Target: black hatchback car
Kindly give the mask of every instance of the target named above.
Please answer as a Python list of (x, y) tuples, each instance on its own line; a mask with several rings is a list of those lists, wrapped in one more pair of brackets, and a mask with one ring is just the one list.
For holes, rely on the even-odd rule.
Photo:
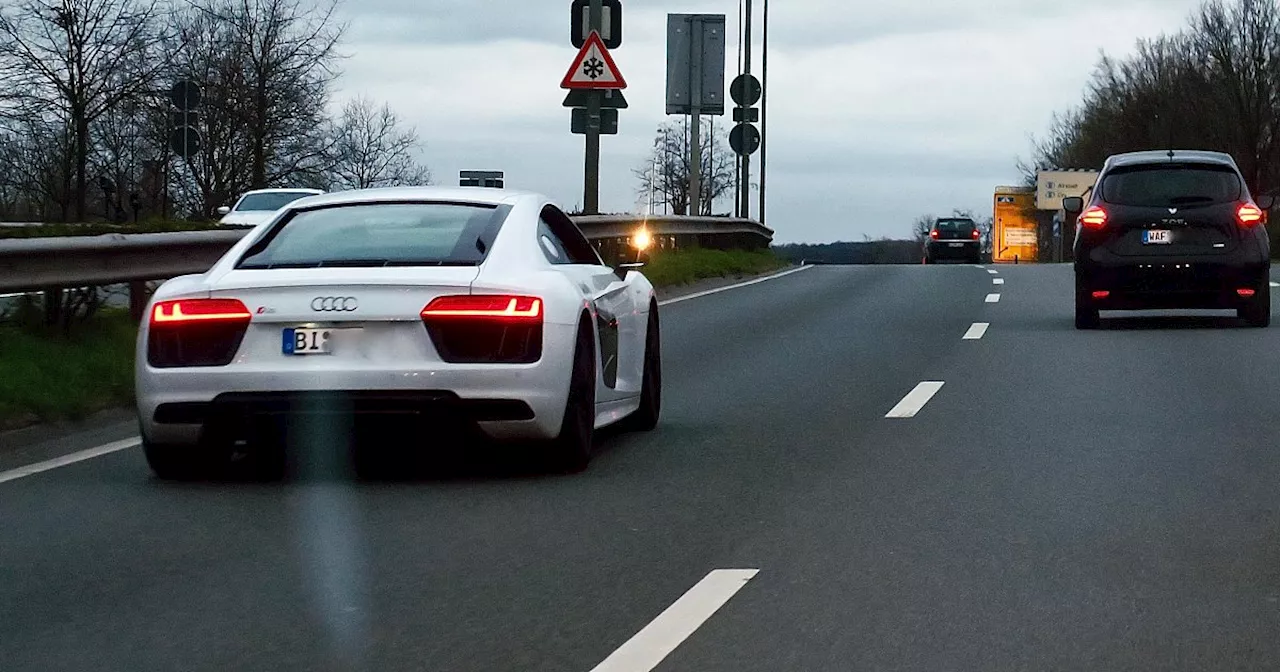
[(1270, 326), (1270, 250), (1265, 225), (1266, 211), (1253, 200), (1237, 166), (1229, 155), (1202, 151), (1155, 151), (1117, 155), (1108, 159), (1088, 199), (1068, 198), (1063, 205), (1068, 212), (1079, 212), (1075, 246), (1075, 321), (1078, 329), (1097, 328), (1100, 310), (1191, 309), (1234, 309), (1254, 327)]
[(930, 230), (929, 239), (925, 242), (924, 259), (925, 264), (934, 264), (944, 261), (958, 261), (976, 264), (982, 263), (981, 234), (980, 229), (972, 219), (964, 218), (943, 218), (938, 220)]

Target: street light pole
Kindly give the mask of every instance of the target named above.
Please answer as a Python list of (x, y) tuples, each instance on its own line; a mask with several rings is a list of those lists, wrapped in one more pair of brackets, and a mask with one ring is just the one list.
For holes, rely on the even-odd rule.
[(767, 146), (767, 97), (768, 75), (768, 36), (769, 0), (763, 0), (762, 49), (762, 60), (761, 83), (762, 93), (760, 115), (761, 126), (759, 216), (760, 223), (764, 225), (766, 218), (766, 168)]

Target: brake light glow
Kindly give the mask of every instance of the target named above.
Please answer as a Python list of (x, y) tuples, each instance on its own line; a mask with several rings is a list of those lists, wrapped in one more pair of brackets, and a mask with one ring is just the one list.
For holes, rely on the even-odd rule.
[(448, 296), (436, 298), (421, 311), (421, 318), (488, 318), (518, 320), (540, 320), (542, 316), (542, 299), (527, 296), (485, 295), (466, 295), (462, 296)]
[(1240, 223), (1246, 227), (1250, 227), (1259, 223), (1263, 220), (1264, 214), (1260, 208), (1251, 203), (1246, 203), (1241, 205), (1237, 211), (1237, 216)]
[(930, 237), (935, 240), (940, 238), (940, 232), (936, 229), (930, 231)]
[(152, 325), (172, 325), (189, 323), (232, 322), (249, 322), (252, 316), (244, 304), (236, 299), (184, 299), (156, 303), (151, 316)]
[(1098, 230), (1104, 228), (1108, 220), (1108, 216), (1105, 210), (1098, 206), (1093, 206), (1080, 215), (1079, 221), (1086, 229)]
[(1244, 288), (1242, 289), (1238, 289), (1237, 292), (1238, 296), (1242, 298), (1253, 298), (1257, 292), (1253, 289)]
[(979, 240), (981, 236), (980, 230), (974, 229), (971, 234), (973, 240)]
[(1112, 292), (1103, 290), (1101, 291), (1096, 291), (1092, 292), (1093, 299), (1098, 300), (1108, 299), (1111, 293)]

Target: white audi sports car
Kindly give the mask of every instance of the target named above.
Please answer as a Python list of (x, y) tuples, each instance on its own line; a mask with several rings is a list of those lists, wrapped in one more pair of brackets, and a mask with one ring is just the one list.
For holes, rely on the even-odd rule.
[(222, 226), (234, 228), (252, 228), (269, 220), (282, 208), (295, 200), (324, 193), (323, 191), (312, 189), (276, 189), (255, 190), (244, 193), (232, 207), (223, 206), (218, 209), (218, 214), (222, 216), (220, 222)]
[(651, 430), (658, 422), (661, 399), (660, 322), (654, 288), (634, 263), (608, 267), (573, 222), (543, 196), (502, 190), (414, 187), (330, 193), (293, 201), (240, 241), (206, 273), (169, 279), (153, 295), (137, 344), (136, 393), (143, 445), (151, 468), (162, 478), (197, 478), (226, 464), (268, 428), (328, 432), (336, 417), (345, 422), (406, 420), (420, 432), (397, 442), (400, 451), (429, 450), (432, 438), (459, 426), (497, 440), (530, 440), (547, 448), (559, 467), (573, 472), (587, 467), (596, 429), (618, 423), (635, 430)]

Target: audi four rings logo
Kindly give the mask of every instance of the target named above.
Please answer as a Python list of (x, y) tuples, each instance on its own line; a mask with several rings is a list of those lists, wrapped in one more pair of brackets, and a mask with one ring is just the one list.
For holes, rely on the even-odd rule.
[(355, 312), (358, 308), (358, 300), (354, 297), (316, 297), (311, 303), (311, 309), (316, 312)]

